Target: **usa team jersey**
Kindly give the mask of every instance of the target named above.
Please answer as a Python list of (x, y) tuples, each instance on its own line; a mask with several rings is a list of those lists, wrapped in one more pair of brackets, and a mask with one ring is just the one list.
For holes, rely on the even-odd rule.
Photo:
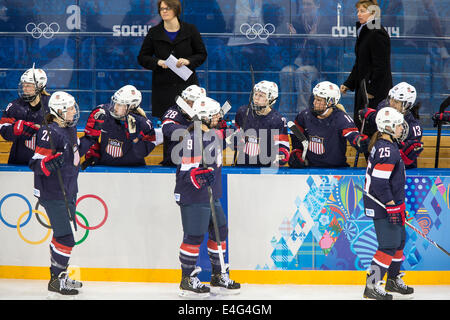
[[(416, 119), (410, 111), (406, 111), (408, 112), (404, 115), (404, 121), (408, 124), (409, 128), (408, 135), (404, 142), (406, 145), (414, 140), (421, 141), (422, 139), (423, 131), (419, 121)], [(386, 99), (381, 101), (377, 108), (377, 112), (376, 112), (372, 113), (367, 117), (366, 121), (368, 121), (370, 125), (376, 128), (376, 124), (375, 119), (376, 119), (376, 115), (379, 110), (389, 105), (388, 100)], [(417, 168), (417, 157), (412, 164), (406, 165), (406, 169)]]
[(238, 147), (239, 155), (236, 165), (264, 167), (262, 166), (271, 166), (276, 157), (279, 153), (279, 149), (284, 149), (288, 155), (290, 151), (289, 138), (287, 131), (286, 119), (280, 115), (277, 111), (273, 109), (266, 115), (257, 115), (253, 110), (249, 110), (247, 116), (247, 105), (239, 107), (235, 117), (235, 122), (236, 128), (244, 130), (244, 143)]
[(172, 141), (171, 138), (173, 132), (178, 129), (186, 129), (192, 123), (188, 116), (183, 113), (178, 106), (173, 106), (167, 110), (162, 119), (163, 146), (163, 160), (160, 165), (167, 166), (175, 166), (171, 158), (171, 153), (175, 145), (177, 145), (179, 141)]
[(142, 137), (136, 144), (130, 139), (127, 127), (127, 122), (115, 119), (108, 110), (110, 109), (109, 104), (101, 105), (94, 109), (91, 114), (98, 108), (103, 108), (105, 111), (105, 119), (101, 129), (100, 146), (100, 160), (95, 164), (110, 166), (142, 166), (146, 165), (145, 158), (155, 147), (155, 132), (151, 121), (141, 115), (133, 113), (129, 114), (135, 117), (137, 129), (142, 132)]
[(176, 184), (174, 192), (176, 202), (180, 204), (205, 203), (209, 203), (209, 197), (207, 187), (205, 186), (199, 189), (195, 187), (192, 181), (191, 174), (192, 170), (202, 166), (202, 161), (210, 168), (214, 168), (214, 182), (211, 187), (214, 200), (221, 198), (222, 194), (221, 169), (222, 169), (222, 152), (223, 140), (214, 128), (207, 133), (203, 133), (203, 153), (202, 155), (199, 137), (194, 136), (194, 130), (190, 131), (182, 141), (182, 147), (180, 152), (181, 160), (177, 167), (176, 176)]
[(64, 159), (64, 165), (60, 170), (66, 194), (68, 198), (75, 196), (78, 191), (77, 180), (79, 171), (80, 157), (88, 150), (92, 143), (90, 139), (84, 137), (80, 139), (77, 138), (77, 131), (76, 127), (69, 127), (61, 128), (54, 121), (47, 126), (42, 126), (37, 133), (35, 151), (29, 163), (29, 167), (34, 171), (34, 195), (39, 198), (46, 199), (59, 200), (64, 199), (56, 172), (52, 172), (50, 176), (46, 176), (41, 169), (41, 162), (45, 157), (53, 154), (51, 142), (53, 143), (55, 153), (61, 152)]
[[(14, 134), (14, 124), (19, 120), (30, 122), (40, 125), (44, 122), (43, 113), (39, 104), (35, 107), (33, 107), (27, 102), (20, 98), (19, 98), (9, 103), (0, 120), (0, 134), (5, 140), (13, 142), (9, 155), (8, 164), (12, 164), (27, 165), (32, 156), (33, 156), (36, 144), (36, 134), (30, 137), (27, 137), (23, 135), (18, 136)], [(45, 95), (41, 95), (41, 102), (44, 109), (44, 113), (48, 115), (49, 111), (48, 106), (49, 96)]]
[[(397, 204), (405, 203), (405, 184), (406, 182), (405, 167), (398, 148), (397, 144), (384, 139), (378, 139), (371, 151), (367, 165), (365, 180), (364, 190), (377, 199), (384, 205), (392, 200)], [(386, 210), (364, 194), (363, 198), (366, 216), (377, 219), (386, 217)]]
[[(346, 156), (347, 139), (352, 146), (355, 146), (355, 138), (360, 134), (354, 123), (353, 119), (344, 112), (335, 108), (331, 114), (326, 119), (320, 119), (313, 115), (309, 109), (304, 110), (299, 113), (294, 122), (301, 132), (302, 131), (309, 142), (307, 154), (307, 158), (311, 167), (348, 167)], [(296, 136), (291, 135), (293, 149), (303, 149), (301, 142)]]

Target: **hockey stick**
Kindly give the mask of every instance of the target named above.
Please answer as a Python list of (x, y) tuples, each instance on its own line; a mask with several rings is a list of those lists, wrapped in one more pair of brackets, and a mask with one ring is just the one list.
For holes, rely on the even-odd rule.
[[(450, 255), (450, 253), (438, 244), (428, 237), (421, 231), (415, 227), (411, 224), (405, 219), (405, 224), (421, 236), (430, 243), (448, 255)], [(376, 198), (367, 192), (362, 189), (359, 185), (355, 184), (355, 187), (359, 190), (365, 195), (375, 202), (380, 206), (383, 208), (387, 207)]]
[(289, 120), (288, 125), (289, 129), (293, 132), (296, 137), (300, 140), (303, 146), (302, 157), (302, 159), (305, 163), (307, 166), (307, 162), (306, 155), (309, 144), (309, 142), (307, 138), (305, 136), (299, 129), (295, 124), (294, 122), (290, 121)]
[[(363, 79), (360, 85), (363, 92), (363, 103), (364, 107), (363, 109), (367, 108), (369, 104), (367, 91), (365, 79)], [(360, 151), (356, 150), (355, 160), (354, 163), (354, 167), (357, 167), (359, 158), (359, 152)], [(366, 121), (365, 117), (362, 121), (361, 132), (362, 135), (364, 133), (365, 119)]]
[[(77, 228), (75, 220), (70, 210), (68, 203), (63, 181), (62, 176), (60, 169), (61, 168), (57, 168), (56, 170), (58, 182), (62, 192), (65, 204), (69, 217), (70, 221), (71, 219), (74, 227), (74, 230), (77, 231)], [(46, 115), (42, 101), (41, 92), (42, 91), (38, 90), (38, 94), (40, 107), (42, 111), (43, 119), (43, 123), (48, 133), (49, 140), (50, 144), (50, 148), (52, 149), (52, 155), (56, 154), (56, 150), (49, 127), (46, 117)], [(33, 73), (33, 78), (36, 88), (38, 88), (38, 84), (35, 75), (35, 65), (34, 62), (32, 67)]]
[[(435, 168), (438, 168), (439, 159), (440, 145), (441, 135), (442, 121), (439, 121), (438, 123), (437, 138), (436, 144), (435, 163)], [(450, 97), (448, 98), (442, 102), (439, 109), (439, 113), (443, 113), (445, 110), (449, 105), (450, 101)]]
[[(255, 84), (254, 71), (252, 65), (250, 64), (251, 79), (252, 83), (252, 88), (249, 99), (249, 103), (248, 103), (246, 112), (242, 128), (242, 132), (245, 133), (245, 129), (247, 124), (248, 115), (251, 108), (252, 100), (253, 102), (254, 88)], [(237, 158), (237, 154), (238, 152), (237, 147), (236, 149), (233, 156), (233, 166), (236, 166)]]
[[(213, 195), (211, 186), (207, 186), (208, 195), (209, 197), (209, 201), (213, 223), (214, 231), (216, 239), (217, 247), (218, 247), (219, 259), (221, 267), (221, 272), (222, 274), (226, 273), (226, 269), (224, 257), (224, 253), (221, 244), (220, 235), (217, 220)], [(200, 123), (200, 136), (199, 143), (202, 157), (202, 164), (203, 168), (207, 169), (207, 165), (203, 160), (204, 159), (203, 138), (203, 129), (201, 128), (202, 124), (201, 119), (194, 113), (192, 109), (181, 97), (177, 97), (176, 100), (177, 105), (196, 123)]]

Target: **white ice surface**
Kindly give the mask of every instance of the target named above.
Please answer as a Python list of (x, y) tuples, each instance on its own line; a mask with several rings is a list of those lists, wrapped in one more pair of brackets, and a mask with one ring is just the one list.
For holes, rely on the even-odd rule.
[[(358, 300), (362, 299), (363, 286), (347, 285), (272, 285), (242, 284), (241, 293), (237, 295), (227, 296), (212, 296), (207, 299), (234, 300)], [(80, 300), (176, 300), (181, 299), (178, 295), (178, 284), (174, 283), (111, 282), (104, 282), (84, 281), (80, 293), (75, 299)], [(40, 300), (47, 299), (47, 280), (30, 280), (0, 279), (0, 300)], [(450, 286), (446, 285), (439, 286), (433, 285), (415, 285), (414, 299), (423, 300), (450, 300)]]

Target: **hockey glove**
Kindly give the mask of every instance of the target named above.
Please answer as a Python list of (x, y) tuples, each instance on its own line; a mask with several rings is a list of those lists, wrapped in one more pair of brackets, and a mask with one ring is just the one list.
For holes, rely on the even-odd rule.
[(399, 224), (404, 225), (405, 223), (405, 212), (406, 206), (405, 208), (405, 203), (402, 203), (398, 205), (386, 205), (387, 216), (388, 218), (388, 222), (392, 224)]
[(417, 140), (410, 140), (410, 141), (401, 143), (401, 148), (400, 153), (401, 157), (405, 164), (405, 165), (409, 165), (413, 163), (417, 158), (423, 150), (423, 144), (421, 141)]
[(300, 149), (294, 149), (290, 154), (288, 162), (289, 163), (289, 167), (296, 168), (304, 168), (306, 167), (306, 163), (305, 162), (302, 158), (302, 152), (304, 152)]
[(100, 154), (100, 144), (98, 143), (94, 143), (86, 153), (85, 156), (85, 160), (81, 165), (81, 169), (84, 170), (89, 166), (93, 166), (98, 160), (100, 160), (101, 155)]
[(15, 122), (13, 129), (14, 135), (19, 136), (23, 135), (24, 136), (28, 138), (33, 136), (39, 129), (40, 128), (33, 123), (34, 122), (28, 122), (23, 120), (19, 120)]
[(86, 135), (94, 138), (97, 139), (100, 137), (101, 133), (101, 129), (104, 123), (105, 119), (105, 110), (102, 108), (98, 108), (91, 113), (87, 121), (86, 127), (85, 127), (84, 131)]
[(359, 118), (361, 121), (361, 122), (365, 119), (366, 119), (371, 115), (376, 113), (376, 110), (371, 108), (365, 108), (360, 110), (359, 111)]
[(211, 186), (214, 182), (215, 178), (214, 176), (213, 169), (211, 168), (196, 168), (191, 170), (190, 176), (192, 184), (196, 187), (194, 188), (200, 189), (205, 186)]
[(445, 111), (441, 113), (437, 112), (432, 116), (432, 120), (433, 120), (434, 127), (437, 127), (440, 121), (441, 122), (450, 122), (450, 111)]
[(43, 173), (48, 177), (53, 172), (57, 170), (63, 166), (64, 164), (64, 158), (61, 153), (55, 153), (57, 154), (50, 155), (42, 159), (41, 162), (40, 166)]
[(289, 160), (289, 152), (286, 148), (280, 147), (278, 151), (278, 153), (274, 162), (274, 164), (278, 164), (279, 166), (283, 166), (287, 164)]
[(359, 134), (354, 138), (353, 143), (354, 147), (356, 148), (358, 152), (363, 153), (367, 153), (370, 140), (368, 136), (364, 134)]

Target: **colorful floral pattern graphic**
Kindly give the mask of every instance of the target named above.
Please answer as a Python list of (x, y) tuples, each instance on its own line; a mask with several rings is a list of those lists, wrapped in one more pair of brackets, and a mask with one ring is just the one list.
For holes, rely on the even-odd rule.
[[(256, 266), (256, 269), (285, 270), (363, 270), (368, 267), (377, 248), (377, 240), (372, 219), (364, 216), (363, 194), (354, 185), (363, 186), (364, 176), (311, 176), (307, 178), (308, 192), (293, 199), (297, 210), (289, 217), (288, 212), (278, 227), (278, 231), (271, 239), (273, 250), (270, 257), (273, 265)], [(405, 187), (407, 216), (408, 221), (422, 230), (429, 237), (446, 248), (450, 248), (450, 238), (445, 236), (445, 231), (450, 228), (449, 177), (412, 176), (407, 178), (407, 183)], [(407, 242), (405, 247), (403, 268), (407, 270), (447, 270), (450, 266), (447, 257), (412, 230), (407, 228)]]

